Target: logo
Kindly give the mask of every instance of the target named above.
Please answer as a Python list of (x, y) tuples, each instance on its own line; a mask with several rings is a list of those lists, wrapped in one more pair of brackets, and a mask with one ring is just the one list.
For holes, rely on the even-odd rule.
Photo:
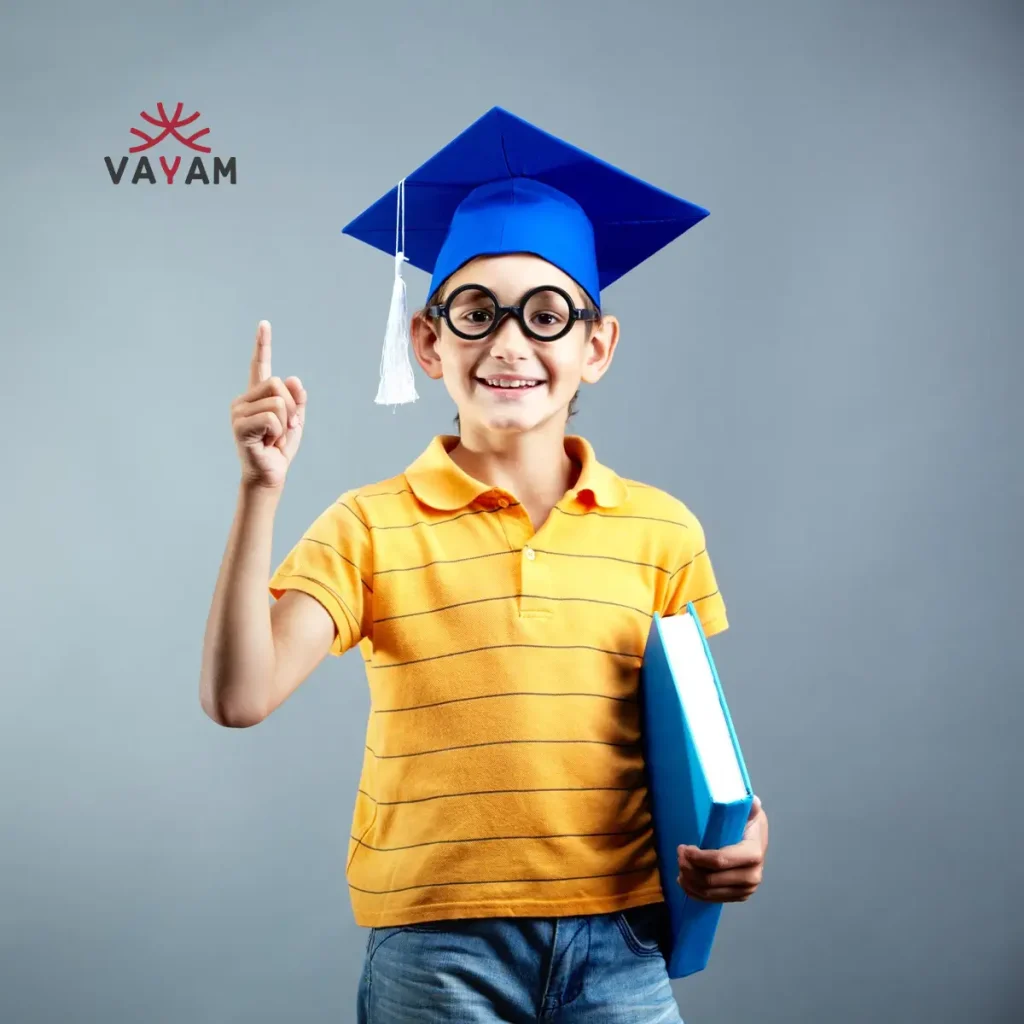
[[(136, 127), (130, 129), (131, 134), (144, 141), (128, 149), (129, 154), (145, 153), (170, 138), (195, 154), (182, 180), (187, 186), (197, 181), (207, 185), (211, 183), (211, 176), (201, 154), (212, 154), (211, 147), (196, 141), (209, 134), (210, 129), (205, 127), (189, 135), (184, 135), (180, 129), (186, 129), (199, 119), (201, 114), (197, 111), (187, 117), (182, 117), (183, 103), (178, 103), (172, 116), (168, 117), (164, 105), (161, 101), (157, 106), (158, 116), (154, 117), (143, 110), (139, 116), (150, 125), (160, 130), (158, 134), (150, 134)], [(223, 180), (236, 185), (236, 157), (231, 157), (225, 161), (219, 156), (212, 156), (212, 184), (220, 184)], [(132, 185), (146, 180), (151, 184), (157, 184), (157, 176), (147, 155), (138, 157), (131, 179)], [(183, 160), (179, 152), (171, 162), (163, 152), (157, 159), (166, 184), (173, 185)], [(103, 157), (113, 185), (122, 183), (131, 155), (124, 155), (115, 168), (114, 160), (109, 156)]]

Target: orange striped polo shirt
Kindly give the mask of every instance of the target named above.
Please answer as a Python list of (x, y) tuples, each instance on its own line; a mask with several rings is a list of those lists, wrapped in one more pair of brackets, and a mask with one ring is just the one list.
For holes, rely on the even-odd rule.
[(347, 876), (356, 924), (377, 927), (463, 917), (576, 915), (608, 912), (662, 900), (644, 773), (637, 675), (654, 613), (675, 614), (692, 600), (708, 636), (728, 626), (699, 521), (684, 504), (659, 489), (621, 478), (597, 460), (584, 438), (566, 437), (566, 451), (582, 471), (538, 531), (514, 495), (476, 481), (447, 455), (459, 438), (442, 435), (400, 476), (345, 493), (320, 515), (274, 573), (269, 586), (274, 598), (296, 588), (320, 601), (336, 623), (335, 656), (359, 644), (366, 664), (371, 708), (348, 849)]

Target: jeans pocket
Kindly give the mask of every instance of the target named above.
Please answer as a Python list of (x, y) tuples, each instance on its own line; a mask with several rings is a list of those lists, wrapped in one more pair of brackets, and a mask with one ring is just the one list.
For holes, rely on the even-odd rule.
[(632, 952), (638, 956), (663, 956), (663, 945), (667, 932), (667, 909), (664, 901), (623, 910), (616, 914), (616, 923), (625, 942)]
[(455, 922), (447, 920), (435, 920), (392, 926), (370, 927), (365, 954), (368, 963), (377, 949), (385, 940), (399, 933), (425, 933), (442, 931), (450, 928)]

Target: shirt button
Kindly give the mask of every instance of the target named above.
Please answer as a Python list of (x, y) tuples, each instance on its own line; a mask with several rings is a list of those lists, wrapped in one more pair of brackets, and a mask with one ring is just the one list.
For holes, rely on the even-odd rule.
[(527, 559), (534, 560), (536, 556), (535, 551), (528, 546), (524, 548), (524, 553)]
[(510, 505), (508, 499), (502, 497), (498, 499), (498, 505), (502, 508), (506, 508)]

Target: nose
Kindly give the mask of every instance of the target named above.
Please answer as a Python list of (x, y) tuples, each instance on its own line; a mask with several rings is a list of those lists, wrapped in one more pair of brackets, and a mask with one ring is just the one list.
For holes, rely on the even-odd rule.
[(507, 313), (490, 336), (490, 354), (495, 358), (507, 361), (512, 361), (526, 358), (530, 351), (530, 341), (521, 328), (516, 318)]

